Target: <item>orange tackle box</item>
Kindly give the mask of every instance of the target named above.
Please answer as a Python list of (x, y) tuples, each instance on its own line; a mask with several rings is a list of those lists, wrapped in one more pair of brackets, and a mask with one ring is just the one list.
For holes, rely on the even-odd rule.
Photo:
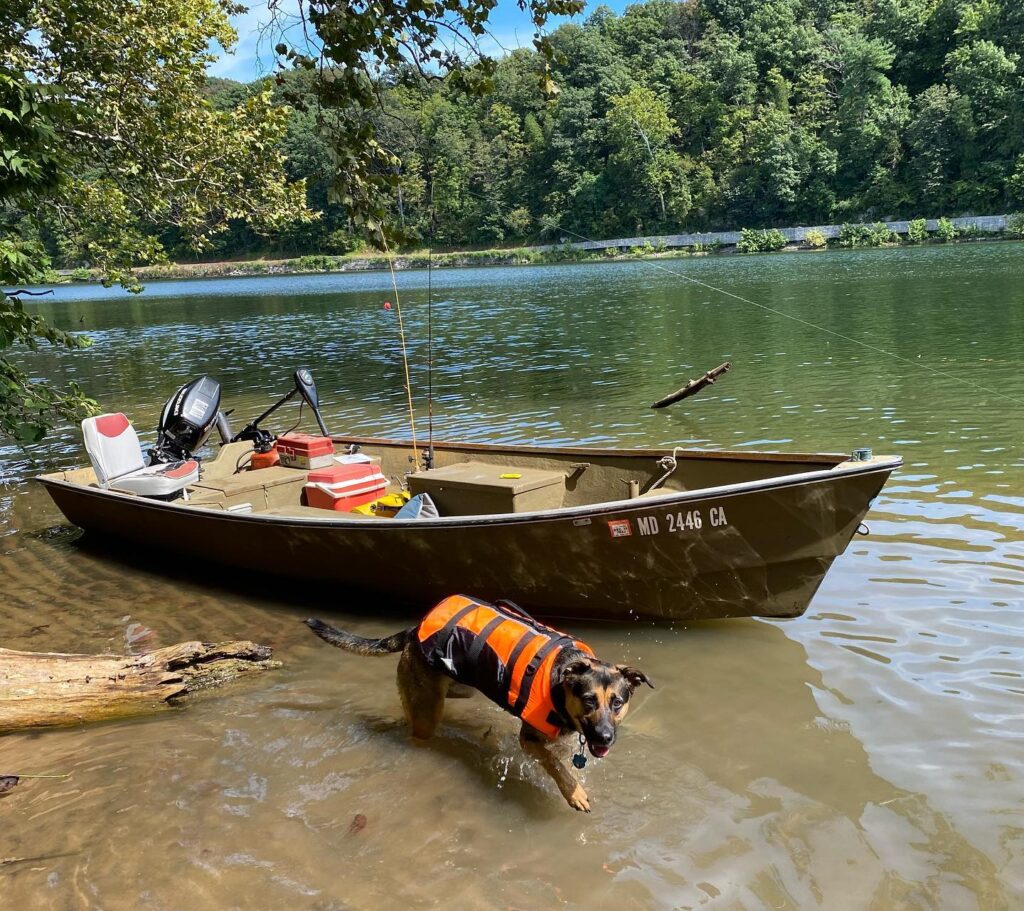
[(286, 433), (277, 438), (276, 445), (281, 464), (287, 467), (309, 470), (326, 468), (333, 463), (334, 447), (331, 438), (299, 433)]

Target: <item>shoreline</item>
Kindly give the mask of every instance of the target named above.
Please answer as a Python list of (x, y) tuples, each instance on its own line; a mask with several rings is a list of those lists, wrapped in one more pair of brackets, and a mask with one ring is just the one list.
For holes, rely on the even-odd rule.
[[(984, 241), (1022, 240), (1021, 228), (1003, 216), (984, 218), (1000, 220), (1000, 225), (982, 228), (969, 223), (982, 220), (967, 218), (926, 223), (919, 219), (917, 233), (913, 234), (913, 222), (903, 222), (802, 228), (750, 230), (713, 234), (634, 238), (543, 246), (438, 252), (428, 254), (426, 249), (394, 254), (390, 264), (397, 271), (432, 268), (441, 269), (622, 261), (779, 253), (813, 253), (825, 251), (933, 246)], [(133, 273), (140, 282), (213, 278), (354, 273), (389, 271), (389, 258), (382, 253), (351, 253), (343, 255), (309, 254), (291, 258), (160, 264), (133, 268)], [(55, 270), (59, 283), (92, 283), (102, 281), (97, 269)]]

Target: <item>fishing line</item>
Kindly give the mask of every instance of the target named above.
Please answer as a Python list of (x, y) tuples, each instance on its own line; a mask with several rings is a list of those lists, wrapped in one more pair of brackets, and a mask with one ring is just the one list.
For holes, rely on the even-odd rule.
[[(879, 353), (939, 376), (967, 385), (1017, 404), (1024, 406), (1024, 402), (1002, 392), (969, 380), (963, 379), (945, 371), (903, 356), (799, 317), (744, 297), (651, 261), (640, 259), (640, 261), (697, 285), (770, 313), (777, 315), (862, 347), (873, 352)], [(595, 242), (567, 229), (566, 233), (590, 242)]]
[(411, 389), (411, 383), (403, 318), (393, 260), (382, 227), (379, 231), (390, 271), (399, 325), (405, 381), (412, 439), (413, 461), (418, 471), (419, 465), (413, 400)]
[[(691, 283), (731, 298), (759, 309), (793, 321), (874, 352), (879, 353), (915, 367), (1006, 400), (1023, 407), (1024, 401), (968, 379), (964, 379), (945, 371), (895, 353), (820, 325), (805, 319), (749, 299), (667, 267), (659, 263), (637, 257), (637, 261), (683, 279)], [(585, 242), (597, 244), (601, 242), (564, 228), (558, 228), (564, 233), (580, 239)], [(466, 190), (467, 193), (485, 201), (494, 202), (479, 194)]]

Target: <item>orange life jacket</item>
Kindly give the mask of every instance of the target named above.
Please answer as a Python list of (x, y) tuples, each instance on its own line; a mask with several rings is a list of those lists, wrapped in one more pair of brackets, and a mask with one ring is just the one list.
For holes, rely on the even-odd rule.
[(459, 682), (475, 687), (500, 706), (550, 738), (558, 737), (564, 725), (552, 700), (552, 670), (559, 653), (566, 648), (573, 648), (593, 657), (593, 651), (584, 643), (559, 631), (539, 623), (507, 601), (494, 605), (462, 595), (447, 598), (430, 611), (417, 627), (417, 638), (428, 665)]

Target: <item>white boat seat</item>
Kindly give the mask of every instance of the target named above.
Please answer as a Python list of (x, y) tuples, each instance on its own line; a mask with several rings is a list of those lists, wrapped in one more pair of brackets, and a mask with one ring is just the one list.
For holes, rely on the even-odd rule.
[(141, 496), (158, 497), (167, 497), (197, 482), (199, 478), (199, 463), (193, 459), (144, 467), (140, 470), (112, 480), (109, 485), (111, 489), (131, 491)]
[(199, 477), (199, 463), (193, 460), (151, 465), (145, 464), (138, 437), (127, 417), (122, 413), (113, 413), (82, 420), (82, 430), (87, 450), (100, 487), (129, 491), (141, 496), (168, 497), (197, 482)]

